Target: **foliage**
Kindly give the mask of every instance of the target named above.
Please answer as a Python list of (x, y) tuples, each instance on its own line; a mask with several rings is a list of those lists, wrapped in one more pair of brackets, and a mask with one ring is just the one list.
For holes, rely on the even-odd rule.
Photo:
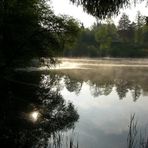
[(123, 13), (119, 21), (119, 24), (118, 29), (121, 30), (128, 30), (128, 29), (130, 26), (130, 21), (128, 16), (124, 13)]
[[(100, 18), (106, 18), (107, 16), (109, 17), (115, 14), (118, 14), (119, 13), (119, 9), (121, 9), (121, 8), (129, 6), (130, 4), (129, 0), (69, 0), (78, 5), (82, 5), (84, 9), (85, 10), (89, 13)], [(139, 1), (145, 1), (143, 0), (134, 0), (134, 4), (135, 3)], [(144, 0), (146, 1), (148, 0)]]
[(65, 56), (97, 56), (97, 49), (96, 51), (97, 42), (95, 41), (95, 37), (93, 32), (88, 29), (82, 28), (81, 27), (81, 32), (80, 30), (79, 36), (74, 46), (75, 47), (69, 48), (65, 48), (64, 55)]
[(21, 60), (29, 61), (25, 59), (36, 57), (43, 57), (47, 56), (51, 58), (59, 53), (63, 50), (63, 42), (68, 42), (72, 43), (74, 38), (77, 36), (79, 30), (79, 26), (77, 22), (73, 18), (66, 16), (56, 16), (51, 9), (46, 0), (28, 0), (24, 1), (14, 0), (8, 0), (6, 1), (1, 1), (0, 10), (1, 11), (0, 16), (0, 45), (0, 49), (1, 65), (7, 66), (19, 64)]
[(141, 15), (141, 14), (138, 10), (136, 18), (136, 31), (135, 42), (137, 42), (141, 44), (143, 43), (143, 34), (142, 33), (143, 27), (145, 24), (145, 17)]
[(144, 25), (142, 32), (143, 36), (143, 42), (146, 44), (148, 44), (148, 25)]
[(100, 25), (96, 31), (95, 36), (96, 41), (98, 42), (100, 46), (100, 50), (102, 50), (109, 49), (111, 46), (111, 44), (113, 41), (114, 40), (117, 38), (117, 31), (116, 27), (113, 23), (107, 22), (109, 23)]
[(147, 18), (138, 13), (139, 19), (134, 22), (131, 22), (126, 14), (124, 12), (119, 21), (119, 25), (116, 27), (114, 23), (110, 20), (105, 21), (107, 22), (94, 24), (90, 29), (86, 28), (82, 28), (78, 39), (74, 47), (66, 49), (64, 53), (65, 56), (75, 56), (80, 57), (78, 56), (91, 57), (104, 57), (108, 56), (113, 57), (147, 57), (148, 55), (148, 40), (147, 42), (148, 36), (148, 31)]

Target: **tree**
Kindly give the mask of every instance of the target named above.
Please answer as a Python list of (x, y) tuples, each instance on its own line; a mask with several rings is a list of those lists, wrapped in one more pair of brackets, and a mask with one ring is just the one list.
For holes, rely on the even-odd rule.
[(64, 55), (67, 56), (80, 56), (78, 57), (83, 56), (92, 57), (97, 56), (97, 42), (95, 41), (95, 37), (94, 35), (95, 33), (93, 29), (91, 30), (92, 29), (87, 29), (86, 27), (86, 29), (82, 27), (79, 33), (79, 37), (78, 35), (76, 42), (73, 47), (71, 47), (65, 48), (65, 50)]
[(135, 41), (136, 43), (140, 43), (140, 45), (143, 41), (143, 38), (142, 29), (145, 23), (145, 17), (141, 15), (140, 11), (137, 12), (136, 21), (136, 30)]
[(134, 27), (133, 29), (134, 25), (135, 24), (130, 24), (130, 21), (128, 16), (124, 13), (123, 13), (119, 21), (118, 29), (118, 33), (120, 37), (123, 42), (128, 42), (132, 39), (130, 37), (131, 33), (130, 35), (131, 31), (133, 31)]
[(123, 13), (119, 21), (118, 29), (121, 30), (128, 30), (130, 26), (130, 21), (128, 15), (127, 15), (124, 13)]
[[(34, 57), (40, 57), (47, 56), (51, 58), (57, 55), (57, 53), (61, 52), (63, 48), (63, 43), (62, 45), (64, 39), (72, 42), (73, 36), (77, 36), (79, 26), (77, 22), (73, 19), (69, 17), (64, 16), (60, 17), (55, 15), (48, 4), (46, 0), (28, 0), (24, 1), (14, 0), (9, 0), (5, 1), (1, 1), (0, 10), (0, 37), (1, 45), (0, 49), (1, 65), (5, 67), (10, 67), (19, 64), (22, 60), (28, 61), (28, 59), (32, 59)], [(60, 37), (64, 35), (64, 38)]]
[[(90, 0), (92, 1), (88, 0), (69, 0), (72, 2), (78, 5), (82, 5), (84, 9), (85, 10), (89, 13), (100, 18), (106, 18), (108, 16), (112, 16), (113, 14), (117, 14), (119, 13), (119, 9), (120, 9), (124, 7), (129, 6), (130, 4), (129, 0)], [(143, 1), (148, 1), (146, 0), (140, 0), (142, 2)], [(139, 1), (139, 0), (135, 0), (134, 2)]]
[(116, 39), (117, 35), (117, 31), (116, 27), (113, 23), (109, 22), (107, 24), (103, 24), (99, 27), (98, 28), (98, 29), (95, 34), (96, 41), (98, 42), (100, 51), (100, 55), (102, 56), (103, 50), (106, 50), (107, 53), (105, 54), (108, 54), (108, 51), (111, 46), (111, 43), (114, 42), (112, 41)]
[(143, 42), (148, 45), (148, 25), (146, 24), (145, 24), (142, 31), (143, 37)]
[(136, 27), (136, 23), (134, 22), (132, 22), (129, 27), (128, 32), (128, 40), (130, 43), (134, 43), (135, 41), (135, 37)]
[(78, 35), (80, 31), (80, 23), (79, 23), (73, 18), (69, 16), (63, 15), (64, 16), (60, 16), (62, 20), (63, 21), (61, 21), (66, 31), (61, 32), (59, 36), (61, 42), (60, 42), (62, 49), (62, 50), (66, 50), (65, 49), (73, 47), (78, 37)]

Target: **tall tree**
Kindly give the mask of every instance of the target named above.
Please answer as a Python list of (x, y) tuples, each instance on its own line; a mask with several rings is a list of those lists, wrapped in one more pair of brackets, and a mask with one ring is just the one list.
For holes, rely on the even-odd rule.
[(142, 32), (143, 36), (143, 40), (144, 44), (148, 45), (148, 17), (146, 17), (145, 21), (145, 25), (143, 27)]
[(135, 41), (135, 35), (136, 27), (136, 23), (134, 22), (132, 22), (129, 27), (128, 32), (128, 37), (129, 37), (128, 41), (132, 43), (136, 42)]
[[(98, 43), (100, 47), (99, 46), (100, 52), (101, 57), (104, 49), (105, 50), (107, 51), (111, 46), (111, 42), (112, 44), (113, 40), (115, 40), (117, 36), (117, 31), (116, 27), (113, 23), (109, 22), (106, 23), (108, 24), (102, 24), (99, 28), (98, 26), (98, 30), (97, 30), (95, 35), (96, 39), (96, 40)], [(108, 54), (107, 52), (106, 54)]]
[(128, 15), (125, 14), (127, 13), (123, 13), (119, 21), (118, 29), (121, 30), (128, 30), (130, 26), (130, 21)]
[(140, 43), (140, 45), (143, 41), (142, 29), (145, 23), (145, 17), (141, 15), (140, 11), (137, 12), (136, 21), (136, 30), (135, 41), (136, 43)]
[(122, 41), (127, 42), (129, 41), (129, 29), (132, 29), (129, 27), (133, 27), (130, 25), (130, 21), (128, 15), (127, 15), (124, 13), (123, 13), (119, 21), (118, 30), (119, 35)]

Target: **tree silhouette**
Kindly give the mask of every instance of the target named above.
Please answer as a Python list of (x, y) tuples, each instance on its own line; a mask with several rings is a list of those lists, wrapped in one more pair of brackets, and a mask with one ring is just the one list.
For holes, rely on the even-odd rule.
[[(106, 18), (108, 15), (108, 17), (119, 13), (119, 9), (121, 9), (121, 8), (129, 6), (130, 4), (129, 0), (69, 0), (72, 2), (78, 5), (82, 5), (84, 9), (85, 10), (89, 13), (100, 18)], [(133, 1), (136, 3), (136, 1), (140, 1), (138, 0)], [(144, 0), (140, 0), (141, 2), (144, 1)], [(148, 0), (145, 0), (146, 1)]]
[[(14, 75), (15, 81), (2, 81), (1, 79), (0, 88), (4, 90), (0, 92), (0, 96), (4, 99), (2, 101), (1, 99), (0, 112), (1, 117), (0, 122), (0, 130), (1, 134), (0, 141), (0, 146), (7, 147), (23, 148), (28, 147), (26, 148), (35, 147), (47, 147), (48, 139), (54, 134), (61, 131), (73, 128), (76, 121), (78, 120), (79, 116), (73, 104), (71, 103), (66, 103), (61, 95), (57, 86), (59, 85), (59, 80), (56, 75), (51, 75), (51, 77), (46, 77), (44, 74), (40, 79), (40, 74), (32, 74), (34, 75), (28, 74), (17, 74), (17, 76)], [(33, 82), (31, 84), (27, 82), (27, 81)]]
[(13, 0), (0, 1), (0, 59), (0, 67), (9, 67), (20, 65), (20, 63), (25, 65), (30, 59), (39, 57), (47, 57), (51, 58), (61, 53), (63, 49), (63, 43), (71, 44), (76, 37), (79, 30), (79, 25), (77, 21), (70, 17), (66, 16), (56, 16), (51, 9), (46, 0), (27, 0), (25, 1)]

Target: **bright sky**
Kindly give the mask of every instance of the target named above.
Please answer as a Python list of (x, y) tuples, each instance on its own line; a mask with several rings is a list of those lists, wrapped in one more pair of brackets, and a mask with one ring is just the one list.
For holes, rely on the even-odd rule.
[[(51, 0), (51, 5), (56, 15), (63, 14), (69, 15), (74, 17), (76, 19), (83, 23), (85, 27), (91, 27), (96, 20), (94, 16), (89, 15), (83, 11), (83, 8), (79, 6), (78, 8), (77, 6), (72, 4), (69, 0)], [(122, 10), (124, 9), (121, 10), (119, 15), (118, 16), (114, 16), (113, 19), (116, 25), (118, 24), (118, 20), (119, 20), (123, 12), (125, 12), (129, 17), (131, 21), (134, 21), (135, 19), (135, 17), (137, 13), (137, 11), (140, 11), (142, 15), (148, 16), (148, 7), (146, 7), (146, 2), (142, 2), (141, 4), (137, 4), (135, 8), (135, 6), (131, 6), (131, 8), (126, 9)]]

